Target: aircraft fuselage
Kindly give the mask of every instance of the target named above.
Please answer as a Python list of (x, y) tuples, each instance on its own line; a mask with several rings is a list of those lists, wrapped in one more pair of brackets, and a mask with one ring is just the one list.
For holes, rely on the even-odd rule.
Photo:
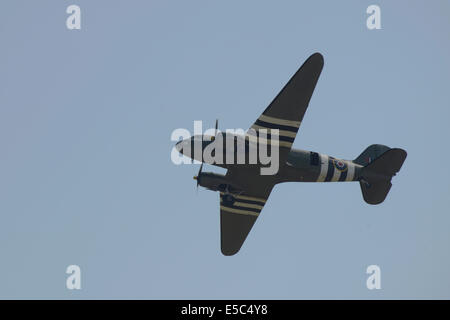
[[(267, 176), (267, 180), (271, 180), (275, 183), (290, 182), (338, 182), (359, 181), (362, 166), (351, 161), (337, 158), (316, 152), (292, 148), (285, 159), (280, 159), (279, 168), (276, 174), (272, 176)], [(198, 161), (228, 169), (241, 165), (237, 161), (237, 152), (231, 152), (233, 159), (227, 159), (227, 156), (231, 151), (237, 151), (234, 145), (230, 147), (223, 144), (222, 153), (226, 159), (231, 161), (223, 161), (223, 163), (211, 163), (204, 161), (203, 152), (212, 141), (211, 137), (196, 136), (185, 140), (177, 144), (178, 151), (187, 156)], [(195, 140), (200, 141), (200, 152), (195, 152)], [(249, 147), (247, 143), (245, 149), (246, 159), (248, 160)], [(219, 177), (220, 175), (211, 173), (211, 177)], [(256, 163), (255, 167), (261, 166)]]
[(286, 171), (286, 181), (307, 182), (335, 182), (358, 181), (360, 177), (361, 165), (356, 164), (350, 160), (339, 159), (320, 153), (298, 149), (292, 149), (289, 154), (286, 162), (284, 166), (280, 168), (280, 171)]

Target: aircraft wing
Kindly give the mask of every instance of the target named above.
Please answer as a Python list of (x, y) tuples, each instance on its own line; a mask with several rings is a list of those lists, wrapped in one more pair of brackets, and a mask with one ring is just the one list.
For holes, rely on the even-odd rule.
[[(266, 141), (258, 141), (273, 144), (270, 138), (270, 129), (279, 129), (279, 150), (280, 162), (284, 161), (289, 153), (323, 67), (323, 58), (320, 53), (316, 53), (308, 58), (247, 132), (248, 141), (256, 142), (260, 134), (259, 130), (267, 129)], [(221, 220), (221, 250), (224, 255), (233, 255), (239, 251), (265, 204), (274, 186), (277, 182), (275, 176), (267, 175), (260, 175), (260, 166), (242, 165), (228, 166), (227, 179), (244, 191), (238, 195), (221, 193), (220, 198)]]
[(227, 176), (242, 186), (244, 181), (246, 185), (244, 191), (238, 195), (236, 194), (232, 195), (220, 192), (220, 213), (221, 235), (221, 250), (224, 255), (234, 255), (239, 251), (249, 233), (257, 219), (267, 200), (274, 185), (274, 183), (270, 180), (272, 177), (254, 175), (256, 171), (246, 168), (228, 170)]
[(288, 154), (296, 136), (297, 132), (305, 113), (314, 90), (324, 64), (323, 56), (319, 53), (315, 53), (308, 58), (256, 121), (251, 128), (247, 133), (250, 140), (254, 140), (260, 129), (266, 129), (269, 135), (271, 129), (279, 129), (279, 135), (280, 156)]

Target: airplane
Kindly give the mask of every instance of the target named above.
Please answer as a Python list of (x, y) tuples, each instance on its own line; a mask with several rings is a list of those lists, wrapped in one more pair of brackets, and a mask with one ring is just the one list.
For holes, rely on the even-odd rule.
[[(235, 139), (245, 139), (245, 152), (249, 153), (249, 144), (254, 142), (255, 132), (257, 138), (261, 130), (278, 130), (279, 165), (278, 172), (273, 175), (262, 175), (260, 171), (262, 164), (208, 163), (227, 169), (226, 175), (210, 172), (202, 172), (203, 157), (194, 153), (194, 142), (200, 142), (203, 150), (218, 137), (218, 124), (216, 119), (215, 136), (196, 135), (178, 142), (175, 147), (178, 152), (195, 160), (202, 162), (198, 174), (194, 177), (199, 185), (213, 191), (218, 191), (220, 196), (221, 251), (224, 256), (234, 255), (239, 251), (263, 208), (274, 186), (279, 183), (288, 182), (346, 182), (355, 181), (359, 182), (364, 200), (369, 204), (378, 204), (384, 201), (392, 185), (391, 180), (401, 168), (407, 155), (405, 150), (378, 144), (369, 145), (355, 160), (344, 160), (316, 152), (291, 148), (308, 106), (324, 64), (323, 56), (319, 53), (315, 53), (307, 59), (246, 133), (242, 136), (236, 135)], [(227, 145), (223, 143), (223, 154), (227, 152)], [(272, 144), (268, 139), (260, 143)]]

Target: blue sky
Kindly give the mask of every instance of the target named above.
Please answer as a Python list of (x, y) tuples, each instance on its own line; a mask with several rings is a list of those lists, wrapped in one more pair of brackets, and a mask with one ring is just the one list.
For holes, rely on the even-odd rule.
[[(448, 1), (206, 1), (7, 1), (0, 3), (0, 151), (0, 298), (204, 298), (333, 299), (450, 298), (450, 270), (449, 158), (450, 44), (450, 5)], [(179, 128), (193, 129), (193, 120), (201, 120), (212, 127), (217, 117), (220, 128), (248, 128), (308, 56), (317, 51), (324, 55), (325, 65), (294, 146), (352, 160), (373, 142), (406, 149), (409, 155), (384, 204), (372, 207), (363, 201), (358, 183), (324, 184), (293, 183), (277, 185), (240, 253), (232, 257), (221, 256), (220, 247), (218, 194), (200, 188), (197, 194), (192, 176), (198, 171), (198, 165), (175, 166), (170, 159), (172, 130)], [(82, 273), (82, 290), (68, 291), (65, 286), (67, 265), (80, 265)], [(79, 4), (82, 17), (81, 30), (68, 30), (65, 25), (67, 5)], [(365, 268), (372, 264), (380, 265), (382, 290), (367, 290)], [(366, 29), (366, 8), (373, 3), (381, 7), (381, 30)], [(205, 170), (221, 171), (206, 165)]]

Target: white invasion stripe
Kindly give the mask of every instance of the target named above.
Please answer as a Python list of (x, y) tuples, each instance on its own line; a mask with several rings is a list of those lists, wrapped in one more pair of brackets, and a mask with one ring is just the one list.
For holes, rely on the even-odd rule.
[(240, 209), (231, 208), (223, 206), (220, 206), (221, 210), (222, 210), (233, 213), (247, 215), (258, 216), (259, 214), (258, 212), (242, 210)]
[[(289, 131), (276, 129), (280, 133), (277, 135), (288, 137), (295, 138), (297, 133)], [(268, 134), (272, 133), (269, 131), (273, 129), (269, 128), (268, 128), (258, 125), (253, 124), (251, 128), (255, 129), (255, 130), (259, 131), (259, 129), (266, 129)]]
[(335, 163), (335, 161), (341, 161), (337, 159), (334, 159), (333, 162), (333, 166), (335, 167), (334, 169), (334, 173), (331, 179), (331, 182), (335, 182), (339, 180), (340, 176), (342, 171), (337, 169)]
[(324, 182), (325, 179), (327, 174), (328, 168), (328, 156), (326, 155), (320, 154), (321, 164), (319, 178), (318, 176), (317, 182)]
[(262, 210), (263, 208), (263, 206), (261, 205), (246, 203), (237, 201), (233, 203), (234, 206), (243, 207), (252, 208)]
[[(235, 194), (231, 194), (238, 200), (240, 199), (247, 200), (256, 201), (264, 203), (267, 201), (267, 198), (260, 198), (248, 196)], [(220, 193), (221, 195), (225, 195), (227, 193), (221, 192)]]
[(355, 170), (355, 164), (351, 163), (353, 162), (347, 161), (348, 167), (348, 169), (347, 176), (345, 181), (353, 181)]
[(257, 119), (266, 122), (272, 123), (273, 124), (284, 125), (294, 127), (299, 127), (301, 123), (300, 121), (296, 121), (288, 120), (277, 118), (271, 117), (263, 114)]
[(269, 144), (275, 146), (280, 146), (289, 148), (293, 145), (292, 144), (291, 142), (275, 140), (273, 139), (269, 139), (259, 138), (255, 136), (248, 134), (247, 135), (249, 141), (256, 143)]

